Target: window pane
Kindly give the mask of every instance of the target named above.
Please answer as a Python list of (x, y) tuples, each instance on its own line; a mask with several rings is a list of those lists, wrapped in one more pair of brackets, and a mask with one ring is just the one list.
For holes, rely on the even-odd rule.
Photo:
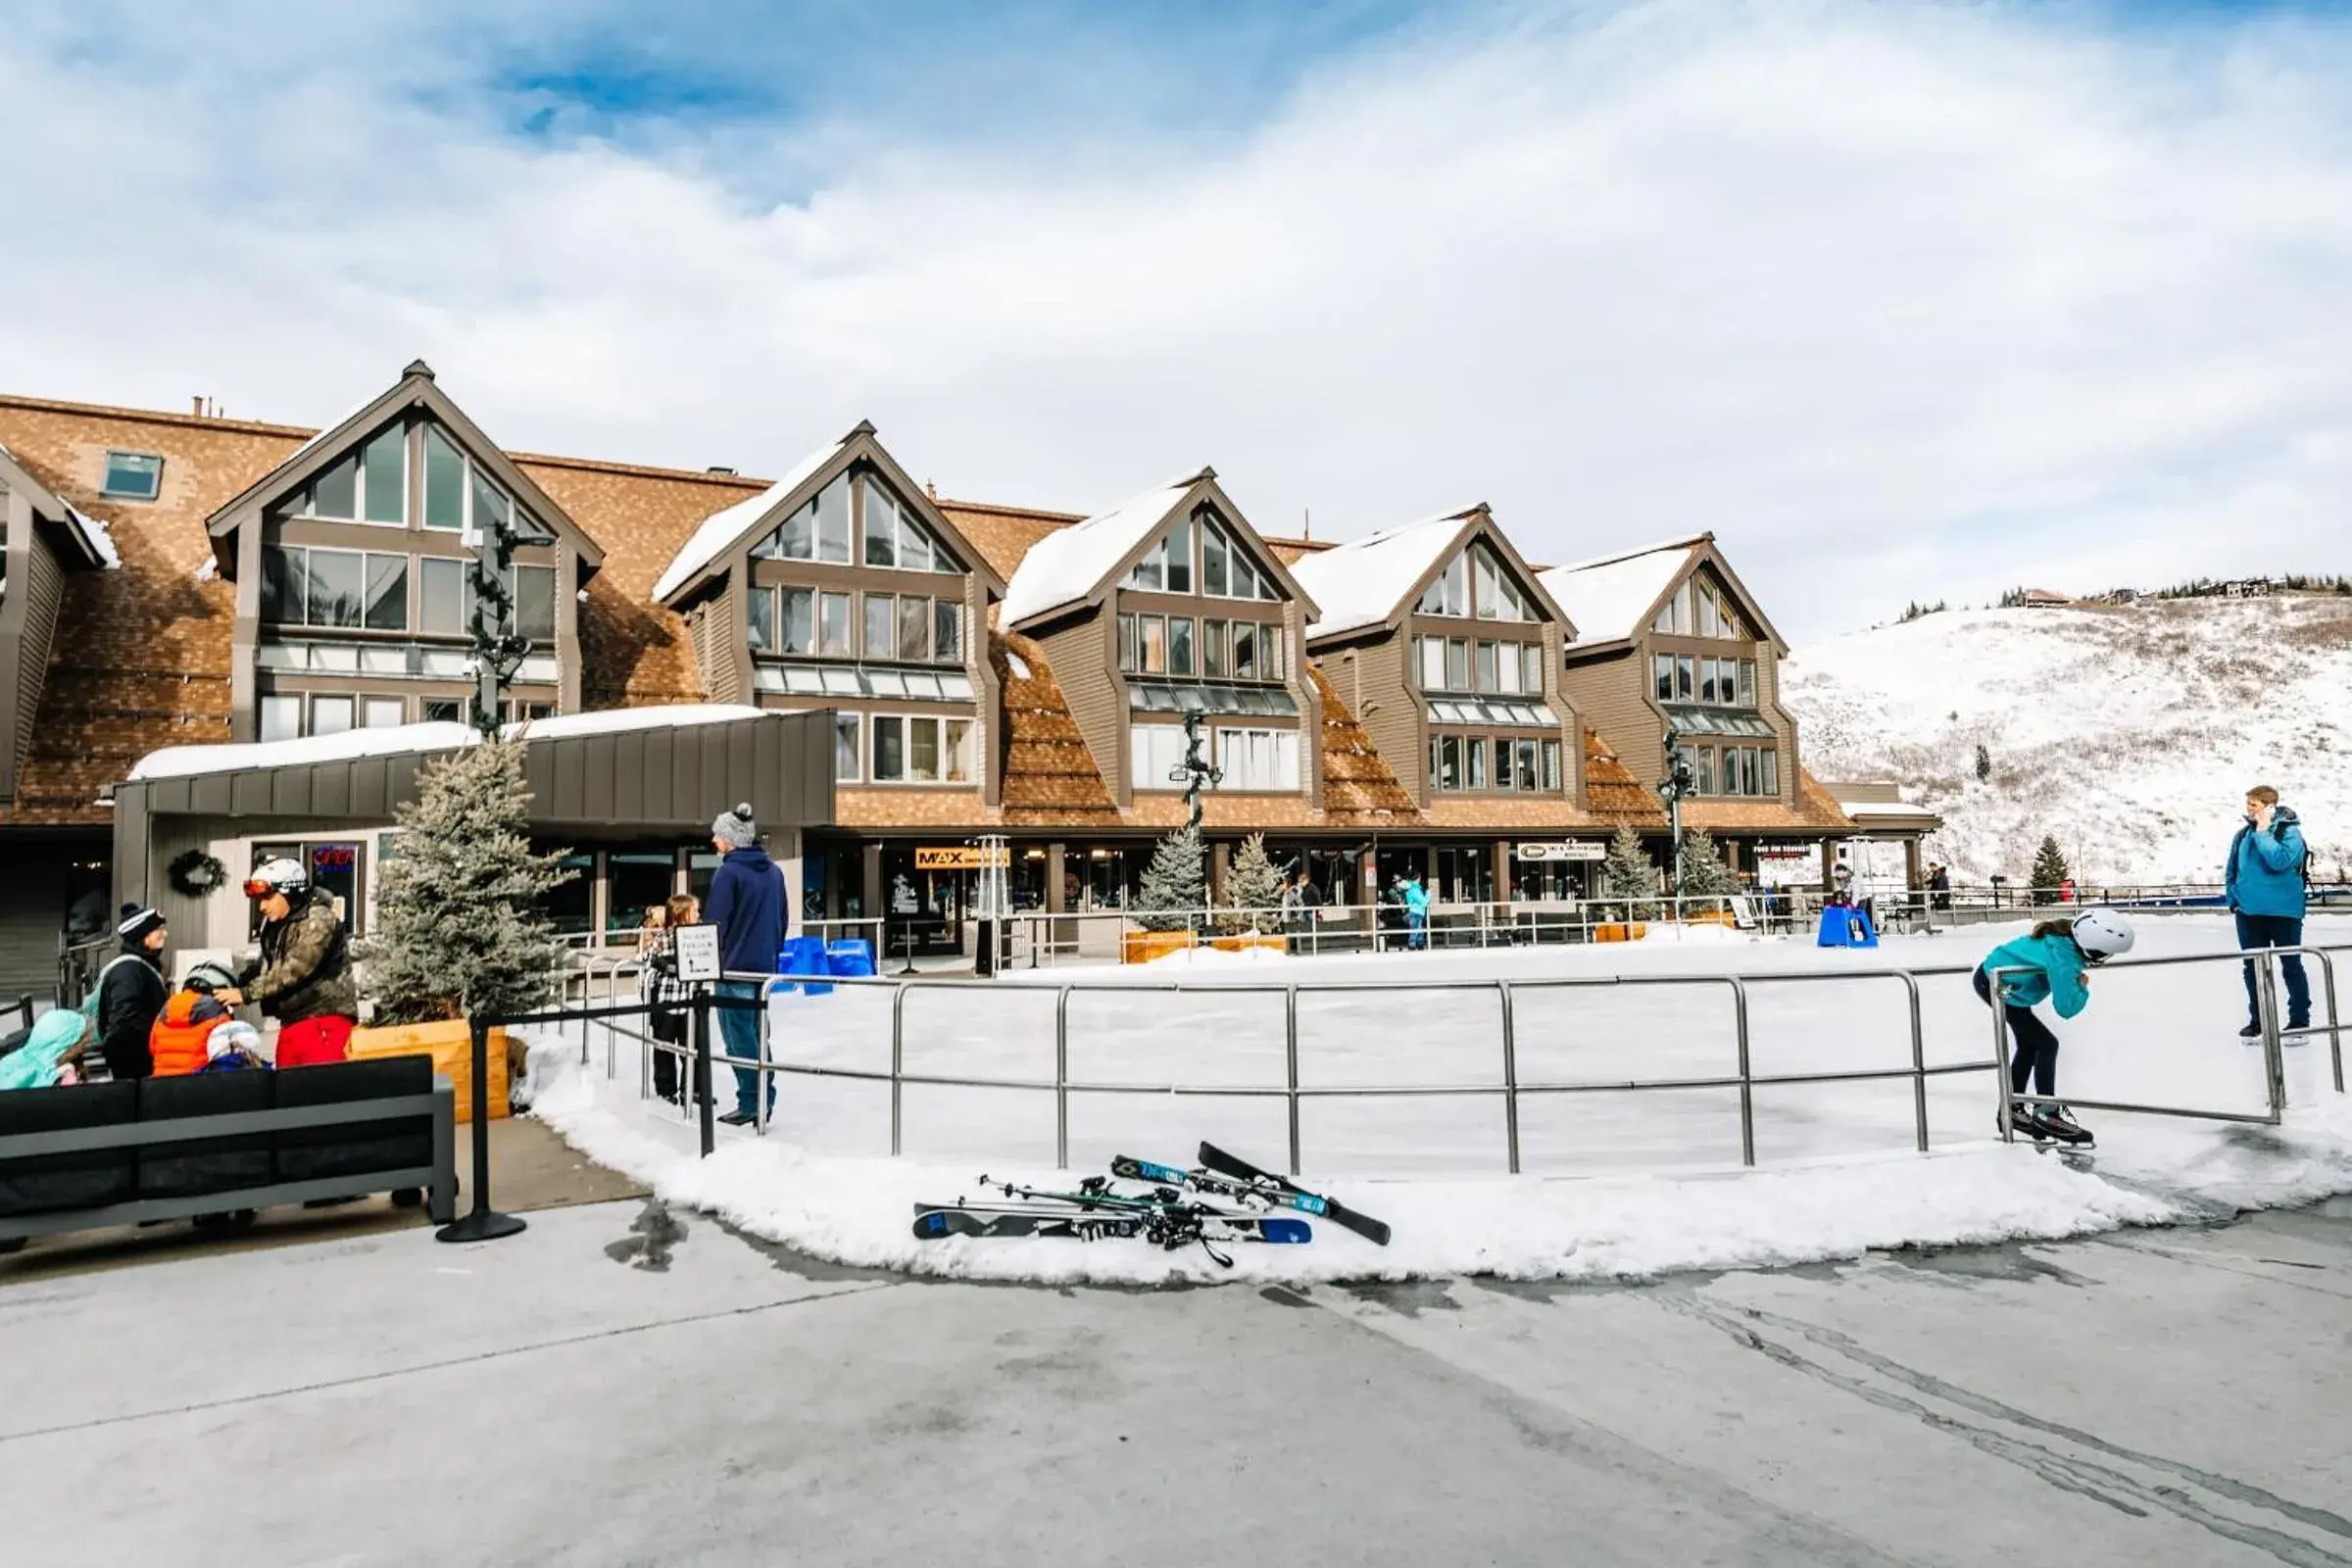
[(1231, 623), (1232, 661), (1232, 673), (1234, 678), (1247, 679), (1258, 679), (1256, 639), (1258, 627), (1254, 622), (1236, 621)]
[(471, 520), (475, 530), (486, 532), (494, 526), (506, 524), (511, 515), (511, 507), (507, 497), (476, 468), (470, 471)]
[(931, 656), (930, 640), (932, 600), (928, 596), (903, 595), (898, 599), (898, 658), (914, 661), (928, 661)]
[(1443, 573), (1433, 577), (1424, 589), (1416, 607), (1418, 612), (1425, 614), (1442, 614), (1444, 611), (1444, 588)]
[(868, 483), (865, 488), (863, 563), (868, 565), (891, 566), (898, 564), (898, 512), (895, 502), (879, 485)]
[(1261, 679), (1278, 680), (1285, 678), (1286, 638), (1284, 628), (1276, 624), (1268, 623), (1262, 626), (1260, 634), (1260, 652)]
[(426, 722), (463, 722), (465, 717), (465, 705), (461, 700), (445, 698), (426, 698), (420, 700), (419, 709), (420, 720)]
[(894, 715), (876, 715), (871, 719), (873, 754), (873, 778), (878, 781), (897, 781), (905, 778), (905, 719)]
[(1777, 749), (1766, 749), (1761, 753), (1760, 765), (1762, 792), (1767, 795), (1778, 796), (1781, 790), (1777, 760)]
[(781, 651), (796, 654), (808, 654), (815, 651), (813, 619), (814, 612), (814, 596), (811, 590), (801, 588), (785, 588), (780, 591), (782, 621), (780, 643)]
[(1424, 637), (1420, 641), (1420, 683), (1426, 691), (1446, 690), (1445, 644), (1444, 639)]
[(1482, 618), (1494, 618), (1496, 612), (1496, 576), (1493, 563), (1484, 551), (1475, 550), (1471, 551), (1474, 584), (1474, 608), (1476, 615)]
[(1440, 787), (1448, 790), (1460, 789), (1461, 783), (1460, 737), (1447, 735), (1439, 738), (1440, 760), (1439, 771)]
[(836, 711), (834, 718), (835, 742), (835, 775), (837, 781), (856, 782), (860, 776), (859, 766), (860, 715), (855, 712)]
[(1560, 742), (1547, 740), (1543, 743), (1543, 787), (1546, 792), (1557, 793), (1562, 787)]
[(556, 568), (544, 566), (519, 565), (514, 567), (516, 604), (515, 612), (517, 634), (540, 644), (552, 644), (556, 636)]
[(764, 587), (752, 587), (747, 590), (745, 604), (746, 636), (748, 645), (755, 653), (771, 651), (776, 645), (774, 590)]
[(437, 426), (427, 425), (424, 433), (425, 490), (422, 521), (425, 527), (454, 531), (463, 528), (466, 466), (464, 458)]
[(408, 624), (407, 556), (369, 553), (366, 558), (366, 601), (365, 623), (369, 630), (406, 631)]
[(1677, 700), (1688, 702), (1694, 700), (1695, 682), (1694, 661), (1690, 657), (1684, 656), (1677, 659)]
[(1202, 665), (1204, 675), (1211, 678), (1225, 678), (1229, 672), (1228, 644), (1228, 623), (1218, 619), (1207, 619), (1202, 622)]
[(1228, 586), (1228, 547), (1222, 532), (1215, 524), (1204, 519), (1201, 530), (1201, 592), (1207, 595), (1225, 596)]
[(809, 561), (814, 559), (816, 501), (812, 501), (789, 514), (758, 552), (771, 559)]
[(259, 739), (268, 742), (297, 738), (301, 733), (303, 699), (298, 696), (262, 696), (259, 705)]
[(349, 519), (355, 516), (358, 466), (356, 457), (347, 457), (320, 473), (313, 482), (308, 509), (311, 514), (326, 518)]
[(1464, 639), (1454, 638), (1446, 641), (1446, 689), (1451, 691), (1467, 691), (1472, 689), (1469, 678), (1469, 643)]
[(138, 499), (154, 499), (159, 492), (162, 459), (152, 455), (109, 452), (101, 489), (106, 496)]
[(331, 735), (350, 731), (354, 722), (354, 702), (350, 697), (314, 697), (312, 701), (310, 733), (314, 735)]
[(1157, 548), (1152, 553), (1138, 561), (1132, 570), (1130, 581), (1139, 588), (1157, 591), (1163, 587), (1162, 564)]
[(1157, 615), (1146, 615), (1139, 618), (1141, 668), (1145, 673), (1164, 673), (1166, 668), (1165, 656), (1165, 618)]
[(1757, 662), (1750, 660), (1744, 660), (1740, 662), (1739, 698), (1740, 704), (1744, 707), (1752, 708), (1757, 706)]
[(1701, 703), (1714, 704), (1717, 700), (1717, 661), (1711, 658), (1704, 658), (1698, 661), (1699, 672), (1698, 692)]
[(1700, 794), (1715, 794), (1713, 749), (1706, 747), (1691, 748), (1696, 792)]
[(1192, 563), (1191, 525), (1189, 519), (1179, 519), (1172, 527), (1165, 541), (1165, 579), (1167, 589), (1172, 592), (1192, 592)]
[(823, 656), (849, 657), (851, 653), (851, 596), (846, 593), (824, 593), (819, 596), (820, 626), (819, 651)]
[(1170, 618), (1168, 625), (1168, 666), (1170, 674), (1190, 676), (1194, 673), (1194, 618), (1181, 616)]
[(822, 489), (814, 500), (816, 546), (816, 559), (826, 563), (847, 564), (851, 561), (851, 528), (850, 478), (845, 472)]
[(270, 546), (263, 550), (264, 574), (261, 589), (261, 617), (265, 622), (299, 625), (307, 619), (307, 566), (304, 558), (307, 553), (298, 548)]
[(355, 552), (313, 549), (307, 552), (309, 612), (307, 623), (319, 626), (357, 627), (361, 624), (364, 581), (362, 554)]
[(440, 557), (419, 560), (419, 604), (418, 628), (421, 632), (442, 635), (462, 635), (466, 630), (466, 563)]
[(1530, 738), (1516, 741), (1514, 749), (1515, 772), (1515, 788), (1533, 793), (1538, 787), (1536, 743)]
[(1466, 759), (1466, 781), (1468, 789), (1483, 790), (1489, 787), (1487, 759), (1489, 754), (1485, 737), (1468, 737), (1465, 743)]
[(405, 722), (405, 704), (399, 697), (369, 697), (364, 700), (362, 710), (363, 727), (371, 728), (399, 727)]
[(1118, 656), (1119, 668), (1125, 672), (1135, 672), (1138, 667), (1138, 646), (1137, 617), (1132, 613), (1121, 613), (1117, 618)]
[(937, 662), (959, 662), (962, 658), (961, 634), (963, 606), (958, 602), (943, 598), (935, 601), (933, 657)]
[(940, 777), (940, 765), (938, 720), (920, 717), (907, 719), (908, 739), (908, 758), (907, 776), (912, 780), (935, 781)]
[(1656, 699), (1663, 702), (1673, 701), (1675, 693), (1675, 662), (1673, 655), (1654, 655), (1654, 686)]
[(1543, 650), (1540, 645), (1526, 644), (1521, 646), (1521, 691), (1532, 696), (1541, 696), (1544, 690)]
[(1499, 692), (1496, 645), (1493, 641), (1480, 640), (1476, 646), (1477, 667), (1477, 689), (1483, 692), (1493, 693)]
[(971, 736), (973, 728), (971, 721), (960, 719), (943, 720), (943, 778), (950, 782), (969, 782), (973, 776)]
[(864, 596), (863, 640), (862, 657), (868, 659), (887, 659), (895, 657), (896, 609), (894, 596), (870, 593)]
[(377, 435), (362, 452), (364, 477), (366, 519), (373, 523), (405, 523), (406, 443), (405, 429), (397, 424)]
[(1443, 579), (1444, 599), (1444, 612), (1450, 616), (1466, 616), (1469, 611), (1468, 572), (1466, 555), (1457, 555), (1447, 567)]

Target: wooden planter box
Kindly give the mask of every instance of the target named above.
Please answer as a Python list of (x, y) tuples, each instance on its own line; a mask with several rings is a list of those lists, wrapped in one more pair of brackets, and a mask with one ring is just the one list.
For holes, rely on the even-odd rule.
[(1288, 952), (1287, 939), (1283, 935), (1250, 932), (1219, 936), (1212, 939), (1209, 945), (1217, 951), (1238, 952), (1252, 949), (1264, 949), (1279, 953)]
[(1198, 936), (1189, 930), (1168, 932), (1134, 931), (1122, 933), (1120, 958), (1121, 963), (1143, 963), (1152, 961), (1172, 953), (1188, 950), (1198, 946)]
[(1597, 942), (1626, 942), (1643, 940), (1646, 935), (1646, 922), (1611, 922), (1595, 924), (1592, 929), (1592, 941)]
[[(455, 1118), (463, 1124), (471, 1117), (471, 1032), (465, 1018), (416, 1024), (354, 1029), (348, 1054), (351, 1058), (423, 1054), (432, 1057), (435, 1074), (447, 1078), (455, 1088)], [(492, 1028), (487, 1037), (489, 1118), (498, 1119), (510, 1116), (509, 1091), (511, 1075), (505, 1030)]]

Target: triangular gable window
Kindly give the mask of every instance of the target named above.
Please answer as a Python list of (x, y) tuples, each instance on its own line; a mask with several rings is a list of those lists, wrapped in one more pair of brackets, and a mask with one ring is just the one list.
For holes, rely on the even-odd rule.
[(963, 572), (964, 567), (887, 486), (869, 475), (863, 479), (865, 500), (864, 514), (863, 561), (865, 565), (923, 571)]
[(847, 564), (852, 561), (849, 477), (846, 471), (825, 485), (814, 497), (788, 516), (772, 533), (752, 547), (752, 559), (816, 562)]
[(1457, 554), (1426, 588), (1417, 608), (1422, 614), (1526, 622), (1540, 618), (1533, 599), (1524, 592), (1494, 552), (1482, 542), (1474, 541)]
[(288, 500), (280, 515), (401, 526), (407, 522), (408, 443), (406, 422), (396, 420), (318, 473), (306, 489)]
[(423, 429), (424, 463), (424, 493), (421, 522), (426, 529), (478, 533), (493, 521), (505, 523), (513, 519), (513, 502), (479, 466), (471, 462), (437, 424), (427, 422)]
[(1201, 545), (1200, 592), (1207, 596), (1274, 602), (1281, 597), (1272, 574), (1252, 560), (1236, 533), (1219, 519), (1204, 512), (1199, 516)]
[(1177, 520), (1152, 549), (1139, 560), (1128, 575), (1125, 586), (1142, 590), (1191, 594), (1194, 578), (1192, 523), (1190, 517)]
[(1753, 632), (1736, 607), (1730, 594), (1709, 570), (1702, 569), (1692, 573), (1677, 587), (1653, 618), (1652, 632), (1739, 641), (1753, 641)]

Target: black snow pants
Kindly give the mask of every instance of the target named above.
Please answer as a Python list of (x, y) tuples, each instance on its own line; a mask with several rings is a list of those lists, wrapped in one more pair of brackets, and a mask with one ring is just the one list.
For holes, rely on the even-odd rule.
[[(2010, 1069), (2011, 1094), (2025, 1094), (2031, 1080), (2034, 1094), (2045, 1097), (2055, 1096), (2055, 1068), (2059, 1040), (2031, 1008), (2011, 1004), (2000, 1004), (2014, 1046)], [(1973, 976), (1976, 994), (1989, 1005), (1995, 1004), (1986, 971), (1980, 967)]]

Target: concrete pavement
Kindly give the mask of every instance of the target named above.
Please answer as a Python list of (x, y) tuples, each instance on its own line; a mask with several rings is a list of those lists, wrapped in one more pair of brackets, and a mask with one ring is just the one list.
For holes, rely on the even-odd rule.
[(414, 1230), (0, 1284), (0, 1444), (10, 1562), (1149, 1564), (1255, 1563), (2352, 1564), (2352, 1200), (2230, 1225), (1600, 1289), (1467, 1280), (1295, 1290), (1063, 1291), (921, 1282), (828, 1267), (636, 1200), (548, 1211), (519, 1239), (458, 1250)]

